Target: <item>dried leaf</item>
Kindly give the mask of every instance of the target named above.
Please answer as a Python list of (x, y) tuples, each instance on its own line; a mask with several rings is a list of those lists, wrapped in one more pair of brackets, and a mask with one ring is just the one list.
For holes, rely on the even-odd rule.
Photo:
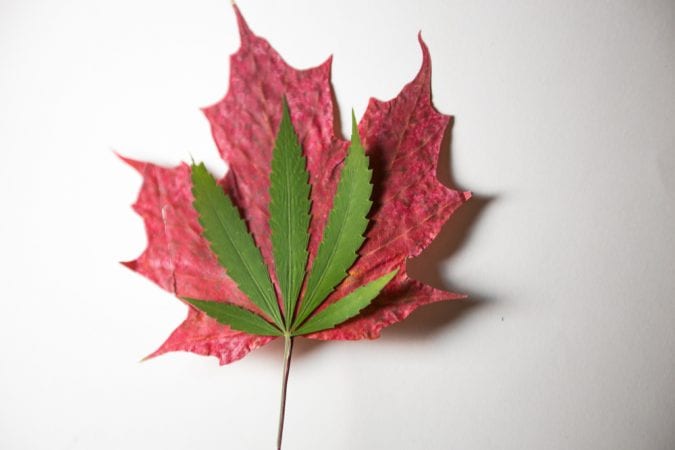
[[(431, 241), (454, 210), (469, 198), (471, 194), (446, 188), (436, 179), (436, 167), (440, 145), (450, 118), (437, 112), (431, 104), (430, 89), (431, 70), (428, 50), (421, 38), (422, 66), (417, 76), (393, 99), (387, 102), (371, 100), (358, 128), (373, 174), (373, 207), (370, 212), (371, 224), (346, 279), (340, 283), (318, 310), (317, 315), (357, 289), (396, 271), (396, 275), (367, 308), (335, 328), (312, 333), (307, 337), (321, 339), (358, 339), (378, 337), (383, 328), (403, 319), (421, 305), (463, 296), (436, 289), (409, 278), (405, 270), (406, 259), (419, 254)], [(308, 70), (297, 70), (287, 65), (265, 40), (253, 34), (235, 6), (242, 46), (230, 59), (230, 89), (222, 101), (204, 109), (220, 153), (231, 169), (219, 184), (241, 213), (266, 266), (271, 268), (270, 277), (273, 285), (280, 286), (270, 233), (270, 174), (276, 134), (283, 115), (282, 98), (287, 98), (291, 118), (304, 153), (311, 186), (311, 220), (309, 225), (308, 272), (321, 263), (319, 249), (347, 154), (348, 142), (334, 134), (333, 100), (329, 80), (331, 60)], [(135, 208), (145, 221), (149, 244), (140, 258), (125, 264), (181, 298), (206, 299), (235, 305), (262, 316), (269, 303), (255, 303), (220, 266), (203, 237), (192, 203), (189, 169), (184, 165), (169, 169), (126, 159), (145, 177)], [(152, 356), (176, 349), (217, 356), (223, 364), (233, 361), (273, 338), (239, 332), (206, 316), (203, 312), (190, 308), (188, 318)]]

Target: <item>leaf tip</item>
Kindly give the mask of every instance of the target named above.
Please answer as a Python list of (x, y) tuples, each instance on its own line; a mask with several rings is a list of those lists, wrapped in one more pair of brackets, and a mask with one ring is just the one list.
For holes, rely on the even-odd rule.
[(359, 133), (358, 124), (356, 120), (354, 109), (352, 108), (351, 112), (352, 126), (352, 134), (351, 139), (353, 144), (361, 146), (361, 141)]
[(123, 267), (124, 266), (133, 271), (136, 271), (137, 267), (137, 260), (132, 260), (128, 261), (119, 261), (119, 265), (120, 263)]
[(118, 158), (131, 167), (140, 173), (143, 173), (146, 163), (127, 157), (121, 154), (115, 150), (111, 150)]
[(179, 297), (179, 299), (186, 303), (190, 306), (199, 309), (198, 307), (197, 300), (185, 297)]
[(138, 363), (143, 363), (155, 358), (156, 357), (166, 353), (166, 350), (164, 350), (163, 346), (153, 352), (145, 356), (138, 361)]
[(423, 49), (423, 50), (427, 50), (427, 47), (425, 42), (422, 36), (422, 30), (419, 30), (417, 35), (418, 41), (421, 45)]
[(249, 38), (254, 36), (253, 32), (252, 32), (244, 18), (238, 6), (234, 0), (232, 0), (232, 6), (235, 12), (238, 27), (241, 40), (244, 42), (248, 40)]
[(420, 30), (418, 33), (418, 41), (420, 45), (422, 52), (422, 63), (418, 74), (415, 79), (417, 81), (423, 81), (426, 85), (425, 87), (430, 90), (431, 66), (431, 59), (428, 47), (422, 37), (422, 33)]
[(289, 106), (288, 101), (286, 94), (282, 95), (282, 115), (281, 122), (279, 123), (289, 125), (292, 127), (292, 123), (291, 119)]

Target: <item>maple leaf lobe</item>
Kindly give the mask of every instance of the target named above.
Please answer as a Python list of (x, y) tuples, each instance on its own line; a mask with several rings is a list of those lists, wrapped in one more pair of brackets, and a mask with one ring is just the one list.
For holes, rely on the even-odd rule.
[[(196, 213), (192, 205), (190, 170), (185, 163), (172, 168), (166, 168), (128, 158), (120, 158), (140, 173), (143, 178), (142, 186), (133, 208), (144, 220), (148, 242), (147, 247), (137, 259), (121, 263), (151, 280), (164, 289), (180, 297), (206, 298), (217, 301), (225, 301), (255, 311), (260, 311), (239, 290), (236, 285), (224, 272), (202, 236)], [(171, 351), (187, 351), (203, 355), (216, 356), (223, 365), (239, 359), (250, 351), (269, 342), (271, 338), (251, 335), (232, 330), (190, 306), (188, 316), (156, 351), (146, 357), (150, 358)]]
[(399, 273), (374, 302), (357, 317), (332, 329), (308, 336), (323, 340), (377, 338), (383, 328), (402, 320), (420, 306), (438, 301), (462, 298), (466, 296), (436, 289), (408, 277), (405, 270), (405, 259), (417, 256), (432, 241), (453, 212), (471, 197), (471, 193), (454, 190), (443, 185), (437, 178), (437, 165), (441, 144), (451, 117), (437, 112), (431, 102), (431, 62), (428, 48), (419, 33), (418, 38), (422, 51), (422, 65), (416, 77), (402, 89), (398, 95), (389, 101), (371, 99), (359, 125), (360, 134), (372, 163), (374, 174), (374, 211), (371, 217), (372, 224), (359, 258), (350, 272), (352, 276), (329, 300), (339, 298), (358, 285), (366, 283), (391, 270), (399, 269)]

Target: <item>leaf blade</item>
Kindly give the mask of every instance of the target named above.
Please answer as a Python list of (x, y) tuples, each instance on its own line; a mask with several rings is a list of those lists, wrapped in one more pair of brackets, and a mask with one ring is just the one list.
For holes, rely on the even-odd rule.
[(305, 323), (293, 333), (297, 335), (309, 334), (331, 328), (357, 315), (360, 311), (371, 303), (381, 291), (393, 278), (399, 270), (397, 269), (364, 285), (359, 287), (349, 294), (324, 309), (308, 319)]
[(284, 317), (286, 328), (290, 328), (293, 318), (298, 297), (304, 277), (308, 254), (307, 247), (309, 239), (310, 207), (310, 187), (306, 159), (291, 121), (287, 103), (284, 98), (282, 117), (276, 139), (272, 157), (270, 179), (270, 202), (269, 206), (271, 239), (275, 264), (275, 269), (284, 305)]
[(203, 234), (222, 267), (226, 270), (228, 275), (249, 298), (256, 305), (279, 327), (283, 327), (279, 307), (270, 277), (262, 256), (237, 209), (202, 163), (198, 165), (193, 164), (191, 174), (192, 181), (193, 205), (199, 216), (199, 221), (203, 229)]
[(279, 336), (283, 334), (280, 330), (257, 314), (240, 307), (231, 304), (212, 301), (207, 301), (188, 298), (184, 298), (184, 300), (220, 323), (226, 325), (235, 330), (242, 331), (251, 334), (265, 336)]
[(357, 258), (357, 252), (365, 239), (363, 235), (368, 224), (367, 216), (372, 204), (370, 197), (372, 190), (372, 172), (368, 166), (368, 158), (361, 143), (355, 117), (352, 111), (352, 140), (342, 170), (331, 210), (324, 230), (324, 234), (307, 281), (307, 287), (293, 326), (300, 325), (321, 303), (346, 276), (347, 271)]

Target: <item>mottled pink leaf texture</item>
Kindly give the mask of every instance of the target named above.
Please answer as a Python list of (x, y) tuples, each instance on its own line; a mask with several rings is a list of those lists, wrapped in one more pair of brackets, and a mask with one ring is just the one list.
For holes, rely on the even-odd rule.
[[(418, 74), (394, 99), (385, 102), (371, 99), (358, 127), (373, 170), (374, 202), (365, 241), (347, 278), (326, 300), (322, 308), (362, 285), (396, 269), (398, 274), (372, 303), (357, 316), (332, 329), (312, 334), (306, 337), (324, 340), (353, 340), (379, 338), (382, 329), (404, 319), (419, 306), (465, 296), (436, 289), (406, 276), (406, 260), (419, 254), (431, 242), (454, 211), (471, 197), (470, 193), (450, 189), (439, 182), (436, 173), (439, 151), (450, 117), (437, 112), (431, 102), (430, 88), (431, 66), (428, 48), (419, 36), (423, 62)], [(349, 142), (335, 134), (334, 105), (330, 82), (331, 58), (314, 68), (298, 70), (288, 65), (266, 40), (254, 35), (235, 5), (241, 46), (230, 58), (229, 90), (222, 100), (204, 110), (219, 152), (230, 168), (220, 184), (240, 210), (268, 267), (273, 267), (269, 222), (269, 179), (273, 147), (282, 112), (282, 98), (286, 96), (294, 125), (306, 156), (311, 186), (311, 215), (308, 271), (317, 252)], [(218, 263), (202, 234), (192, 202), (190, 168), (185, 163), (173, 168), (122, 158), (142, 175), (144, 181), (133, 209), (144, 219), (148, 244), (139, 258), (123, 264), (177, 296), (229, 302), (257, 312), (257, 308), (238, 288)], [(173, 351), (185, 351), (218, 357), (221, 364), (230, 363), (274, 339), (231, 330), (188, 304), (188, 316), (150, 357)], [(274, 269), (270, 274), (276, 286)]]

